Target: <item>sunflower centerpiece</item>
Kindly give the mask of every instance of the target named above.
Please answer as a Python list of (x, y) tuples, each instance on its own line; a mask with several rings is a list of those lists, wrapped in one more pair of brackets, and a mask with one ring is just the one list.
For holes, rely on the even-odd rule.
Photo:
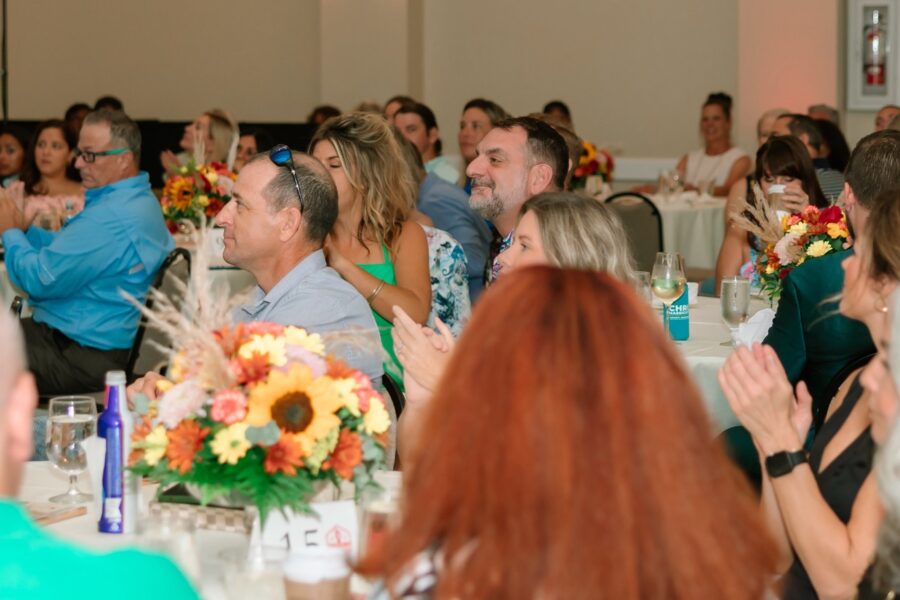
[(382, 399), (367, 376), (326, 353), (321, 337), (299, 328), (258, 322), (225, 327), (214, 331), (208, 343), (198, 343), (178, 350), (171, 361), (170, 380), (161, 381), (158, 401), (140, 397), (134, 404), (140, 419), (133, 436), (130, 469), (137, 474), (160, 479), (161, 487), (180, 482), (200, 490), (202, 504), (222, 496), (257, 506), (263, 520), (270, 511), (289, 508), (297, 512), (309, 512), (309, 499), (323, 485), (352, 481), (358, 493), (374, 483), (373, 474), (383, 463), (390, 419)]
[(180, 232), (179, 224), (184, 221), (189, 221), (198, 227), (205, 223), (211, 224), (218, 213), (231, 198), (233, 184), (237, 176), (227, 165), (217, 162), (206, 164), (197, 164), (190, 160), (187, 165), (182, 166), (176, 173), (170, 174), (165, 183), (160, 200), (161, 209), (168, 228), (172, 234)]

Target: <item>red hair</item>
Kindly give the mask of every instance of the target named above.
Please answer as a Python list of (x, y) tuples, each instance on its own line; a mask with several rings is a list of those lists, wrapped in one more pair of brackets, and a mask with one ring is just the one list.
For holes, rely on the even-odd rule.
[(390, 584), (420, 551), (437, 545), (445, 565), (439, 576), (437, 598), (705, 598), (755, 600), (762, 597), (774, 568), (774, 551), (748, 487), (713, 440), (708, 415), (677, 351), (663, 333), (657, 318), (629, 287), (604, 273), (537, 267), (511, 273), (485, 294), (458, 345), (424, 419), (414, 460), (404, 474), (403, 521), (378, 554), (364, 557), (359, 572), (383, 576)]

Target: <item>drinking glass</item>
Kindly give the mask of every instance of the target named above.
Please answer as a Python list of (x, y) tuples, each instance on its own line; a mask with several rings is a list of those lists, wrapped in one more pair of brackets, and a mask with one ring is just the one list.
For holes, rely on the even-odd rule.
[(663, 328), (668, 332), (669, 319), (668, 312), (669, 306), (683, 294), (686, 284), (683, 263), (683, 259), (677, 253), (659, 252), (656, 257), (651, 276), (651, 290), (654, 296), (663, 303)]
[(97, 413), (95, 399), (83, 396), (63, 396), (50, 399), (45, 442), (48, 457), (53, 466), (69, 476), (69, 489), (64, 493), (50, 498), (50, 501), (67, 504), (80, 504), (92, 500), (92, 495), (80, 491), (77, 486), (77, 476), (87, 468), (87, 454), (81, 442), (95, 434)]
[(647, 302), (648, 304), (652, 302), (651, 281), (650, 273), (645, 271), (638, 271), (636, 274), (636, 290), (639, 296)]
[(722, 319), (729, 328), (731, 333), (731, 340), (722, 344), (734, 346), (736, 334), (741, 323), (747, 320), (749, 312), (750, 290), (750, 280), (740, 277), (728, 277), (722, 279), (720, 288), (721, 310)]

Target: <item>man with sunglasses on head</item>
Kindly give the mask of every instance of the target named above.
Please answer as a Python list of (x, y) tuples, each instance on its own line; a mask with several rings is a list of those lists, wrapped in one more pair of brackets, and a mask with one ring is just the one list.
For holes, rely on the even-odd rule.
[(337, 191), (329, 174), (319, 162), (279, 144), (265, 154), (257, 154), (242, 168), (234, 185), (232, 199), (217, 216), (216, 223), (224, 228), (224, 260), (251, 273), (259, 285), (250, 304), (238, 308), (235, 316), (238, 321), (267, 321), (302, 327), (314, 333), (358, 332), (360, 343), (348, 342), (328, 348), (352, 367), (364, 371), (378, 385), (382, 374), (378, 329), (366, 300), (334, 270), (327, 265), (322, 246), (337, 217)]
[(29, 367), (34, 373), (41, 396), (102, 390), (106, 371), (125, 369), (140, 317), (137, 308), (121, 295), (122, 291), (143, 300), (165, 258), (174, 247), (146, 173), (139, 171), (141, 136), (137, 125), (121, 111), (102, 109), (88, 114), (80, 131), (75, 162), (86, 188), (84, 210), (70, 219), (58, 233), (33, 227), (34, 211), (8, 195), (0, 199), (0, 221), (7, 271), (12, 283), (27, 294), (34, 316), (22, 320)]

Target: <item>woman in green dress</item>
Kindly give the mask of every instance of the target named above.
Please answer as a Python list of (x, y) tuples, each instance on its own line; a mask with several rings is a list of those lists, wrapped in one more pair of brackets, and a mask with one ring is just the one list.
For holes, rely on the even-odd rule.
[(310, 153), (324, 165), (334, 180), (338, 193), (339, 217), (326, 242), (325, 250), (329, 265), (358, 290), (369, 303), (379, 327), (382, 343), (389, 356), (384, 369), (400, 384), (403, 377), (394, 353), (391, 332), (394, 306), (401, 306), (417, 323), (425, 323), (430, 310), (431, 300), (427, 239), (421, 227), (409, 219), (414, 208), (417, 191), (389, 125), (378, 114), (350, 113), (330, 119), (321, 125), (310, 143)]

